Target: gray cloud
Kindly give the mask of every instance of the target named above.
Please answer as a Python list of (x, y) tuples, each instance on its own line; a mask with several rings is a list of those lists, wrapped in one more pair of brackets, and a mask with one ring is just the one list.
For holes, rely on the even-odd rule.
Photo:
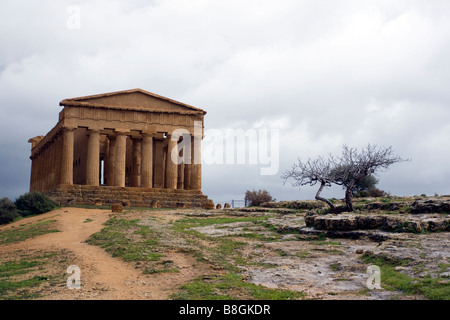
[[(206, 128), (229, 128), (278, 127), (280, 131), (280, 173), (274, 176), (261, 176), (257, 165), (204, 165), (203, 176), (204, 192), (217, 201), (241, 198), (247, 189), (267, 188), (278, 200), (312, 197), (315, 190), (306, 187), (299, 190), (281, 182), (281, 173), (300, 157), (304, 158), (338, 152), (343, 143), (360, 147), (368, 143), (393, 146), (397, 153), (413, 161), (393, 166), (388, 172), (380, 174), (380, 187), (395, 194), (448, 194), (450, 120), (450, 58), (450, 6), (448, 1), (269, 1), (99, 1), (47, 1), (31, 2), (5, 0), (0, 3), (0, 103), (2, 110), (0, 121), (0, 194), (13, 197), (27, 191), (30, 167), (28, 138), (48, 132), (57, 121), (60, 99), (137, 87), (206, 109)], [(67, 8), (73, 4), (81, 9), (81, 29), (67, 29)], [(332, 197), (343, 193), (338, 187), (327, 191)]]

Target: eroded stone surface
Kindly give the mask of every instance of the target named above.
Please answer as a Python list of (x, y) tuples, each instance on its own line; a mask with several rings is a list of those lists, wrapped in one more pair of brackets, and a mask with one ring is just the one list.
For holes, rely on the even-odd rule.
[(439, 214), (405, 214), (401, 215), (385, 214), (346, 213), (344, 214), (308, 214), (305, 218), (306, 226), (313, 227), (318, 230), (331, 230), (342, 231), (357, 230), (378, 229), (387, 231), (406, 232), (415, 232), (419, 233), (425, 231), (450, 231), (450, 216)]
[[(327, 225), (342, 227), (346, 219), (352, 221), (349, 225), (355, 228), (354, 230), (320, 230), (305, 226), (305, 221), (308, 215), (296, 213), (294, 214), (275, 214), (260, 223), (244, 222), (211, 225), (194, 229), (199, 232), (214, 237), (228, 237), (239, 240), (248, 239), (249, 233), (259, 233), (272, 241), (258, 241), (246, 240), (248, 244), (239, 251), (248, 262), (239, 266), (247, 281), (268, 287), (306, 292), (309, 298), (322, 299), (421, 299), (421, 296), (406, 296), (395, 290), (368, 290), (366, 282), (368, 278), (367, 268), (370, 264), (363, 262), (364, 255), (405, 262), (394, 269), (411, 277), (421, 278), (427, 276), (443, 278), (450, 270), (442, 267), (448, 265), (450, 257), (450, 232), (440, 232), (415, 233), (407, 232), (390, 232), (385, 230), (371, 229), (361, 230), (356, 228), (361, 225), (355, 214), (341, 215), (334, 215)], [(374, 215), (366, 223), (375, 228), (386, 223), (385, 217)], [(413, 215), (418, 219), (429, 221), (443, 218), (443, 216)], [(385, 215), (388, 221), (396, 221), (399, 217)], [(407, 215), (403, 218), (410, 219), (412, 215)], [(246, 214), (255, 214), (254, 210)]]

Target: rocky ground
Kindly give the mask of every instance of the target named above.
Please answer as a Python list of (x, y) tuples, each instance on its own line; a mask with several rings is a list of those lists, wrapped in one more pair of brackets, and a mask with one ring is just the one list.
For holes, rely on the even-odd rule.
[[(38, 251), (41, 258), (45, 252), (64, 253), (60, 259), (40, 264), (33, 274), (44, 273), (48, 281), (30, 290), (39, 294), (24, 296), (46, 299), (313, 299), (450, 299), (450, 249), (450, 214), (448, 197), (430, 198), (392, 198), (362, 199), (355, 202), (355, 213), (326, 214), (326, 208), (314, 201), (267, 203), (263, 207), (215, 210), (199, 210), (127, 209), (121, 213), (97, 210), (66, 208), (41, 216), (39, 221), (52, 220), (59, 231), (9, 243), (2, 242), (2, 234), (18, 225), (0, 226), (0, 283), (7, 278), (2, 278), (1, 270), (10, 263)], [(68, 290), (65, 285), (67, 263), (81, 265), (83, 286), (80, 291)], [(373, 265), (380, 267), (381, 289), (369, 289), (367, 268)], [(3, 292), (0, 297), (14, 298), (15, 291)], [(16, 276), (22, 281), (25, 274)]]
[[(262, 225), (249, 222), (210, 225), (193, 229), (211, 237), (244, 237), (247, 244), (242, 251), (242, 255), (254, 264), (248, 263), (240, 267), (247, 281), (269, 287), (305, 292), (309, 298), (318, 299), (407, 299), (442, 298), (449, 299), (450, 253), (449, 247), (450, 241), (450, 215), (449, 198), (429, 199), (366, 199), (356, 202), (357, 209), (354, 213), (325, 214), (322, 205), (316, 202), (292, 202), (264, 204), (263, 208), (248, 208), (224, 212), (228, 215), (245, 217), (252, 216), (268, 216)], [(369, 290), (366, 283), (368, 278), (367, 267), (378, 262), (388, 272), (392, 270), (394, 274), (389, 273), (384, 290)], [(429, 294), (427, 298), (423, 293), (433, 291), (426, 287), (424, 279), (433, 279), (436, 291), (443, 292), (444, 296)], [(402, 290), (402, 281), (408, 282), (408, 290)]]

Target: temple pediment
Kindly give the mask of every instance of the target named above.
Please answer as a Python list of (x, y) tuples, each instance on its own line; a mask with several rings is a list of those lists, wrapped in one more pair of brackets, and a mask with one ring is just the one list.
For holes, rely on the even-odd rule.
[(140, 89), (133, 89), (131, 90), (127, 90), (101, 94), (65, 99), (60, 102), (60, 106), (76, 106), (121, 109), (129, 109), (142, 111), (157, 112), (191, 113), (196, 113), (207, 114), (204, 110), (156, 94)]

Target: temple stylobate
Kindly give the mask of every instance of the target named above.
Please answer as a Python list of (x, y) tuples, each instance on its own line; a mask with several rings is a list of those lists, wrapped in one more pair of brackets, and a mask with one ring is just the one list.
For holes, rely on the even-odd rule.
[[(201, 142), (203, 137), (204, 119), (205, 111), (195, 107), (139, 89), (135, 89), (61, 100), (60, 104), (63, 108), (59, 115), (59, 120), (55, 127), (45, 136), (34, 137), (28, 141), (32, 144), (31, 158), (32, 162), (30, 190), (49, 194), (53, 199), (61, 204), (97, 204), (122, 203), (135, 206), (198, 207), (211, 207), (211, 201), (201, 193), (201, 162), (193, 159), (201, 159)], [(179, 148), (181, 141), (184, 148)]]

